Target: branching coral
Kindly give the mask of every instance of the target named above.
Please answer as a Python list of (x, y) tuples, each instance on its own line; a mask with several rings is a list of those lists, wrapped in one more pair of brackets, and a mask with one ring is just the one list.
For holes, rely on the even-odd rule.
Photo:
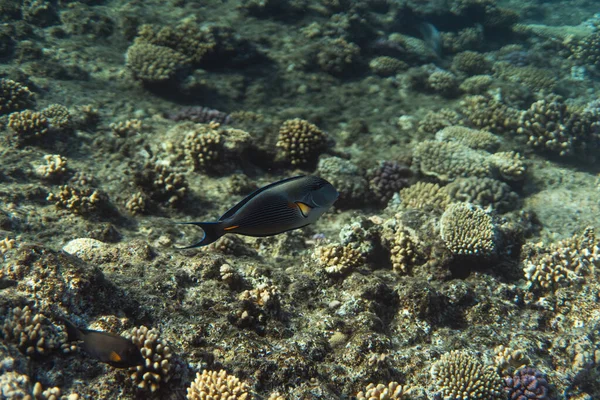
[(447, 182), (459, 177), (482, 177), (491, 176), (492, 172), (491, 166), (488, 159), (489, 155), (472, 149), (459, 143), (453, 142), (443, 142), (426, 140), (420, 143), (415, 147), (413, 155), (415, 164), (417, 164), (421, 172), (426, 175), (435, 177), (441, 181)]
[(535, 369), (533, 368), (527, 367), (519, 370), (511, 377), (505, 378), (505, 389), (508, 394), (508, 399), (521, 400), (549, 400), (550, 387), (543, 374)]
[(453, 351), (442, 355), (441, 359), (434, 363), (431, 369), (431, 374), (437, 391), (446, 399), (458, 399), (462, 398), (476, 400), (499, 400), (504, 399), (503, 385), (501, 379), (493, 366), (485, 366), (473, 357), (465, 353), (458, 351)]
[(185, 56), (170, 48), (147, 43), (136, 43), (129, 47), (126, 54), (126, 65), (136, 78), (144, 82), (151, 83), (155, 83), (167, 81), (173, 79), (177, 73), (188, 66), (188, 60)]
[(441, 218), (440, 223), (440, 234), (442, 239), (453, 254), (462, 255), (470, 255), (487, 256), (493, 254), (496, 249), (496, 228), (491, 216), (478, 207), (467, 203), (456, 203), (449, 205)]
[(156, 201), (163, 202), (169, 206), (176, 206), (186, 196), (188, 189), (188, 185), (183, 175), (175, 172), (168, 166), (158, 162), (151, 162), (145, 164), (143, 168), (135, 176), (136, 184), (141, 187), (150, 198)]
[(473, 129), (461, 126), (450, 126), (441, 130), (436, 133), (436, 139), (440, 141), (454, 142), (462, 144), (470, 148), (484, 150), (489, 152), (493, 152), (499, 148), (501, 142), (498, 136), (486, 131)]
[(334, 39), (325, 39), (325, 43), (319, 47), (320, 49), (316, 57), (318, 66), (324, 71), (334, 75), (340, 75), (352, 69), (359, 61), (360, 53), (360, 49), (357, 45), (342, 38), (338, 38)]
[(417, 183), (400, 191), (400, 198), (403, 206), (407, 208), (414, 208), (419, 209), (426, 208), (430, 208), (443, 211), (451, 201), (451, 199), (446, 189), (435, 183), (423, 182), (417, 182)]
[(87, 188), (78, 188), (67, 185), (62, 185), (58, 194), (50, 193), (47, 198), (48, 201), (54, 202), (57, 207), (66, 209), (75, 214), (85, 215), (97, 211), (99, 207), (103, 202), (103, 196), (97, 191)]
[(246, 383), (241, 381), (236, 377), (227, 373), (225, 370), (213, 371), (203, 370), (201, 374), (197, 372), (196, 378), (187, 391), (187, 400), (206, 400), (210, 399), (217, 400), (249, 400), (253, 397), (250, 393), (250, 387)]
[(283, 157), (287, 160), (294, 166), (304, 166), (309, 165), (317, 160), (320, 154), (325, 150), (326, 146), (327, 138), (324, 132), (319, 129), (316, 125), (301, 119), (298, 118), (284, 121), (279, 130), (279, 138), (276, 146), (281, 150)]
[(369, 383), (366, 387), (364, 391), (360, 391), (356, 396), (357, 400), (409, 400), (413, 389), (406, 385), (403, 386), (396, 382), (391, 382), (386, 385)]
[(32, 106), (34, 101), (32, 92), (25, 86), (17, 82), (10, 79), (2, 78), (0, 81), (0, 115), (2, 115), (17, 111), (20, 111), (30, 106)]
[(319, 265), (322, 266), (327, 273), (333, 275), (340, 275), (345, 274), (363, 265), (365, 261), (361, 253), (349, 245), (344, 246), (337, 244), (331, 244), (315, 248), (314, 257)]
[(503, 182), (490, 178), (459, 178), (445, 187), (447, 191), (454, 201), (465, 202), (477, 205), (484, 208), (490, 206), (501, 213), (512, 209), (517, 208), (519, 199), (517, 194), (511, 190), (510, 186)]
[(144, 326), (130, 330), (129, 335), (133, 343), (140, 348), (141, 353), (145, 361), (144, 365), (137, 366), (131, 377), (138, 388), (152, 392), (157, 391), (162, 384), (166, 383), (170, 380), (172, 373), (172, 367), (171, 360), (173, 356), (170, 349), (164, 342), (159, 333), (156, 329), (149, 329)]
[(512, 132), (516, 129), (518, 125), (519, 111), (509, 107), (494, 99), (479, 95), (467, 96), (461, 103), (461, 112), (471, 124), (478, 128), (497, 134)]
[(44, 135), (48, 132), (49, 125), (49, 121), (42, 113), (29, 110), (11, 113), (8, 118), (8, 126), (11, 130), (16, 141), (19, 145), (27, 143), (32, 141), (32, 139), (40, 137)]
[(15, 307), (8, 311), (2, 327), (2, 334), (5, 339), (15, 343), (20, 350), (25, 354), (32, 356), (36, 356), (45, 355), (60, 348), (65, 338), (61, 335), (56, 327), (42, 314), (36, 314), (27, 306), (23, 307)]
[(386, 205), (393, 196), (393, 195), (409, 185), (412, 172), (409, 167), (392, 161), (384, 161), (379, 164), (379, 166), (369, 171), (369, 186), (373, 193), (376, 200), (382, 205)]
[(540, 243), (525, 246), (523, 253), (523, 268), (525, 276), (532, 289), (552, 289), (574, 282), (580, 282), (587, 276), (597, 274), (600, 263), (600, 243), (596, 237), (594, 229), (588, 227), (582, 234), (548, 245)]

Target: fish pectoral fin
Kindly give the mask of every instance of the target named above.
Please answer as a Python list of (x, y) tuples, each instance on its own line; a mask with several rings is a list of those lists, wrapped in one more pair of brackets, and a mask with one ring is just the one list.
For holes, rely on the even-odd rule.
[(234, 226), (225, 227), (224, 229), (225, 231), (229, 231), (233, 230), (240, 227), (238, 226), (240, 225), (232, 225)]
[(312, 207), (311, 207), (305, 203), (301, 202), (297, 202), (295, 203), (302, 214), (305, 218), (309, 216), (310, 212), (312, 211)]
[(122, 360), (121, 356), (114, 351), (111, 351), (109, 357), (110, 361), (113, 362), (121, 362)]

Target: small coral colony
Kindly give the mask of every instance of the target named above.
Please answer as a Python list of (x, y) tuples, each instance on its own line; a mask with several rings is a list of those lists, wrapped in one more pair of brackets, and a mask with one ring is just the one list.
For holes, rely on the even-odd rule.
[(247, 399), (590, 400), (600, 398), (600, 242), (594, 233), (600, 213), (597, 154), (600, 147), (600, 21), (592, 2), (528, 2), (485, 0), (269, 0), (134, 2), (119, 0), (0, 0), (0, 399)]

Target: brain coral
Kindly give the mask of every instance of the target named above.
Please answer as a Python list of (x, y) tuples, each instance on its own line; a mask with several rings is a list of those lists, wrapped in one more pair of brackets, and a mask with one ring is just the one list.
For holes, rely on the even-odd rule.
[(493, 254), (496, 249), (496, 229), (491, 216), (489, 215), (479, 207), (466, 203), (455, 203), (447, 207), (440, 221), (440, 233), (441, 237), (450, 251), (454, 254), (459, 255), (477, 255), (484, 256)]
[(505, 400), (502, 381), (493, 366), (485, 366), (473, 357), (461, 351), (453, 351), (443, 355), (438, 361), (434, 363), (431, 369), (431, 374), (437, 391), (446, 399), (456, 400), (458, 399), (481, 400)]
[(448, 182), (460, 177), (482, 177), (491, 176), (492, 170), (489, 160), (489, 154), (475, 150), (456, 142), (443, 142), (427, 140), (420, 143), (414, 148), (413, 156), (415, 164), (419, 166), (420, 171), (425, 175), (432, 176), (444, 182)]

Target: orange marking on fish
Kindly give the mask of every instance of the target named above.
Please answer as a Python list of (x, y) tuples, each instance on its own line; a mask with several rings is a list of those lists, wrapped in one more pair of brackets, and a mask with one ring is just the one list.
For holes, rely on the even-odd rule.
[(224, 228), (225, 231), (229, 231), (235, 229), (239, 227), (239, 225), (236, 225), (232, 226)]
[(310, 206), (304, 203), (300, 202), (296, 202), (296, 204), (305, 218), (306, 218), (312, 209)]
[(295, 209), (297, 208), (297, 204), (293, 202), (288, 202), (287, 205), (287, 207), (291, 209)]
[(115, 352), (113, 350), (110, 354), (109, 359), (110, 357), (110, 361), (115, 362), (119, 362), (121, 361), (121, 357)]

